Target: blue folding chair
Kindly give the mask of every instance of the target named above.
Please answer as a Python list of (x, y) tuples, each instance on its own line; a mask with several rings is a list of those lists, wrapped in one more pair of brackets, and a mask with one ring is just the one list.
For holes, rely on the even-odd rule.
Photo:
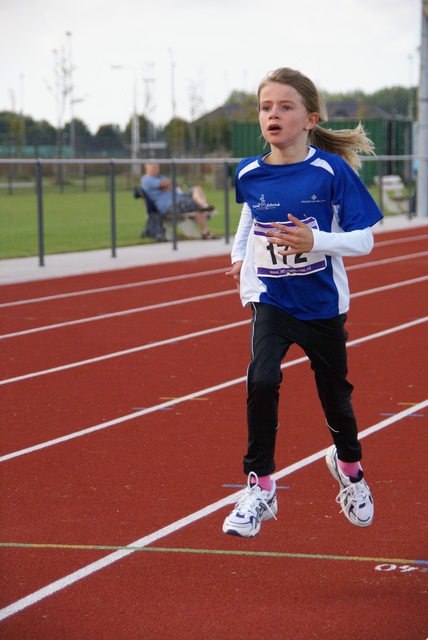
[(147, 221), (145, 227), (141, 233), (141, 238), (153, 238), (159, 242), (163, 242), (167, 241), (165, 228), (163, 222), (163, 218), (157, 209), (155, 204), (153, 201), (141, 187), (135, 187), (134, 192), (134, 197), (143, 199), (145, 205), (147, 216)]

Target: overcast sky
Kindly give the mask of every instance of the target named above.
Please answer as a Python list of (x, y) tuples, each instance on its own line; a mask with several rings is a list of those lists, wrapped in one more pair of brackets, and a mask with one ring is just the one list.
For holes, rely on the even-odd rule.
[[(245, 0), (71, 0), (0, 0), (0, 111), (14, 109), (38, 120), (45, 119), (55, 126), (58, 120), (56, 99), (52, 89), (55, 85), (55, 51), (72, 56), (74, 116), (84, 121), (93, 133), (103, 124), (112, 123), (124, 127), (132, 115), (135, 78), (138, 110), (159, 124), (165, 124), (172, 118), (174, 106), (176, 115), (189, 120), (221, 105), (233, 90), (256, 91), (259, 82), (266, 72), (281, 66), (297, 68), (311, 77), (320, 88), (332, 92), (361, 89), (369, 93), (388, 86), (417, 84), (419, 77), (419, 54), (421, 22), (421, 0)], [(69, 122), (71, 113), (68, 107), (64, 120)], [(122, 69), (111, 69), (112, 65), (125, 65)]]

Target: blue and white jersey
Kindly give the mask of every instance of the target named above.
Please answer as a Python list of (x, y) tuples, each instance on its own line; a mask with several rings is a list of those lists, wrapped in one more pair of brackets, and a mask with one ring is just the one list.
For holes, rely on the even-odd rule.
[[(341, 157), (310, 147), (306, 161), (294, 164), (275, 165), (265, 163), (262, 156), (243, 159), (236, 169), (236, 201), (244, 205), (232, 253), (232, 262), (243, 260), (240, 278), (240, 295), (244, 306), (252, 302), (262, 302), (276, 305), (295, 317), (304, 320), (332, 318), (349, 310), (349, 287), (342, 256), (368, 254), (374, 244), (370, 228), (382, 218), (382, 214), (359, 177)], [(285, 256), (277, 253), (278, 247), (268, 242), (264, 232), (272, 222), (291, 224), (286, 216), (290, 213), (310, 226), (314, 236), (314, 247), (310, 253)]]

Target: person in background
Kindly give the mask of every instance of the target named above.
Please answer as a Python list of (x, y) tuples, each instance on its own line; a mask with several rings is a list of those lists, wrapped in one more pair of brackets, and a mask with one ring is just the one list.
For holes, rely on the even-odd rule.
[[(172, 185), (171, 181), (160, 173), (160, 165), (157, 163), (150, 163), (145, 165), (145, 173), (141, 179), (141, 187), (143, 190), (154, 203), (157, 209), (161, 215), (172, 214), (173, 200)], [(206, 219), (206, 213), (213, 211), (214, 207), (207, 203), (205, 195), (203, 190), (200, 186), (196, 185), (184, 193), (177, 191), (176, 196), (176, 213), (182, 213), (195, 212), (197, 222), (201, 231), (202, 239), (218, 239), (208, 230)]]
[(350, 299), (349, 288), (342, 257), (367, 255), (373, 248), (372, 226), (382, 218), (382, 214), (355, 171), (361, 163), (356, 152), (373, 153), (373, 146), (360, 125), (354, 130), (331, 131), (318, 126), (318, 121), (326, 121), (327, 117), (318, 92), (311, 80), (298, 71), (281, 67), (261, 81), (258, 92), (259, 120), (263, 137), (271, 150), (259, 156), (242, 160), (236, 169), (236, 199), (243, 207), (232, 251), (232, 267), (227, 274), (237, 282), (243, 306), (252, 308), (251, 359), (247, 373), (247, 452), (244, 457), (244, 473), (248, 475), (246, 491), (223, 523), (224, 533), (245, 537), (253, 537), (258, 534), (262, 522), (276, 516), (278, 508), (275, 482), (271, 475), (275, 469), (274, 455), (278, 426), (279, 391), (282, 380), (281, 363), (293, 342), (303, 348), (311, 363), (320, 400), (334, 444), (329, 448), (326, 458), (327, 467), (341, 488), (337, 499), (344, 514), (352, 524), (362, 527), (369, 526), (373, 518), (373, 500), (360, 463), (362, 452), (351, 397), (353, 386), (348, 380), (345, 321)]

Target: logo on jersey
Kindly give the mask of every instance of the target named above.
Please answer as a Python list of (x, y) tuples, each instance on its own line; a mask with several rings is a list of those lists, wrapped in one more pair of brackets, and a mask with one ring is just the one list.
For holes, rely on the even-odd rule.
[(268, 210), (280, 207), (280, 203), (268, 203), (266, 202), (264, 194), (261, 195), (261, 196), (258, 204), (253, 205), (253, 209), (258, 210)]
[(327, 201), (324, 199), (319, 199), (317, 195), (313, 194), (310, 199), (301, 201), (302, 204), (311, 204), (320, 203), (324, 203)]

